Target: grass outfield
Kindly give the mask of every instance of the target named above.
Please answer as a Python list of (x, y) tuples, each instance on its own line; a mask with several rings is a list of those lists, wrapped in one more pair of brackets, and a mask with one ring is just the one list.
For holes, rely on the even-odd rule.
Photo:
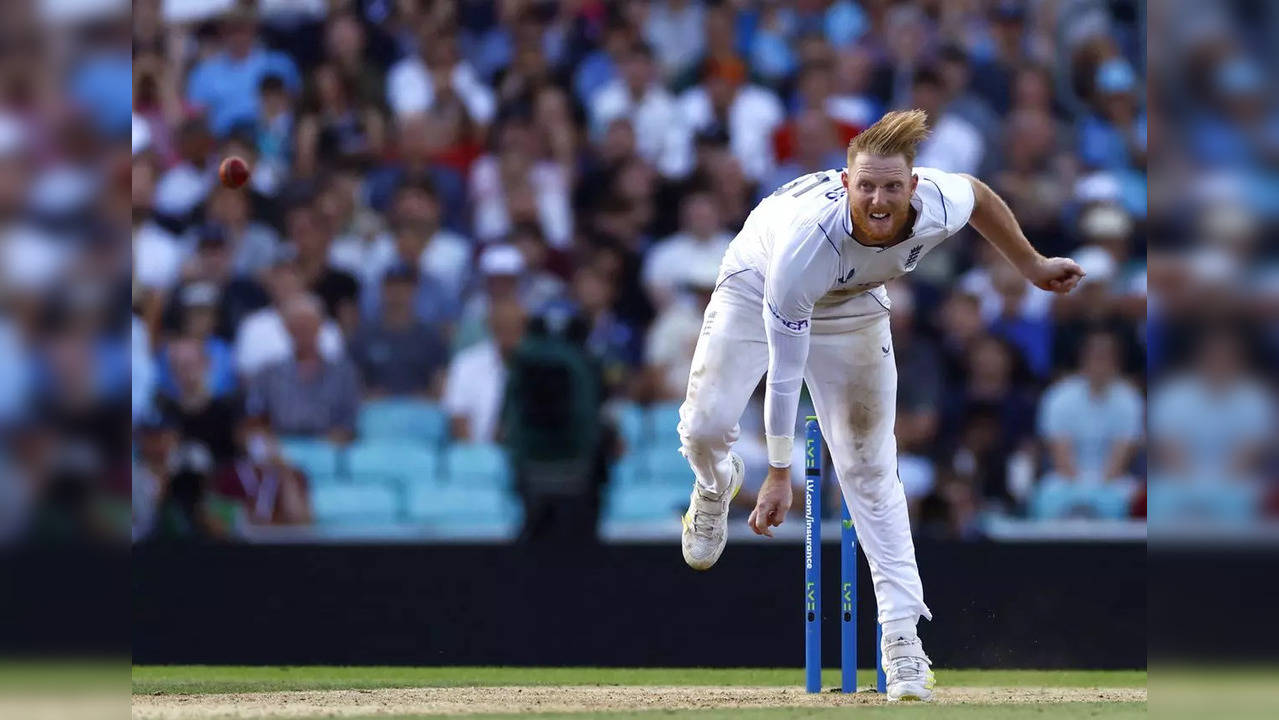
[[(132, 674), (134, 720), (209, 720), (231, 718), (314, 720), (336, 717), (348, 720), (433, 720), (464, 717), (470, 720), (505, 720), (533, 716), (540, 720), (842, 720), (853, 717), (1016, 720), (1121, 719), (1147, 716), (1145, 671), (1048, 671), (938, 670), (938, 701), (930, 706), (886, 704), (882, 696), (864, 691), (852, 696), (831, 692), (808, 696), (800, 687), (802, 672), (797, 669), (670, 669), (480, 667), (315, 667), (134, 666)], [(823, 682), (829, 690), (838, 685), (838, 670), (826, 670)], [(859, 686), (867, 689), (873, 681), (873, 671), (859, 673)]]
[[(178, 694), (251, 693), (306, 690), (345, 690), (394, 688), (588, 685), (651, 686), (736, 686), (771, 687), (799, 686), (802, 682), (802, 670), (793, 668), (771, 669), (735, 668), (549, 668), (507, 667), (419, 667), (181, 666), (135, 666), (132, 671), (133, 694)], [(1146, 671), (1038, 670), (990, 670), (940, 669), (936, 671), (938, 686), (986, 687), (1103, 688), (1145, 687), (1148, 679)], [(823, 674), (824, 687), (837, 687), (840, 680), (838, 669), (826, 669)], [(862, 688), (874, 683), (873, 670), (861, 670), (857, 679)]]

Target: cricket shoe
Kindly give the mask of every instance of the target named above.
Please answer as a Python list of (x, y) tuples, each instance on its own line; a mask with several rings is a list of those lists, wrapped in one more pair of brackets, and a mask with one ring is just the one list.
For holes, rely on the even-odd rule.
[(731, 501), (742, 487), (745, 469), (743, 461), (736, 453), (730, 453), (732, 468), (730, 487), (716, 496), (706, 492), (696, 483), (691, 495), (689, 508), (681, 518), (682, 530), (682, 551), (685, 562), (692, 568), (698, 570), (707, 570), (717, 562), (725, 546), (728, 514)]
[(882, 652), (886, 679), (887, 700), (891, 702), (902, 701), (914, 701), (927, 702), (931, 700), (933, 695), (932, 690), (935, 682), (934, 675), (930, 668), (931, 662), (923, 650), (921, 642), (917, 636), (904, 634), (890, 638), (885, 636)]

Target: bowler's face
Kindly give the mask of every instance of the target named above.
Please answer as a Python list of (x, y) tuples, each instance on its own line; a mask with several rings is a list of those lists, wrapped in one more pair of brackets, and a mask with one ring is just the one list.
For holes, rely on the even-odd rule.
[(888, 244), (897, 240), (909, 218), (910, 202), (918, 181), (903, 155), (881, 157), (859, 152), (841, 178), (847, 190), (855, 237), (861, 242), (874, 245)]

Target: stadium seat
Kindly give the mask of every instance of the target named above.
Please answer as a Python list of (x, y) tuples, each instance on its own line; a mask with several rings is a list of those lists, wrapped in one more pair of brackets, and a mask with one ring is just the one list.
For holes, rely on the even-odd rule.
[(400, 440), (369, 440), (353, 444), (348, 450), (346, 456), (346, 472), (354, 480), (370, 476), (379, 476), (392, 478), (406, 485), (439, 482), (439, 468), (436, 452), (419, 442)]
[(691, 485), (684, 486), (631, 484), (611, 486), (606, 493), (603, 514), (603, 520), (622, 521), (640, 521), (669, 520), (678, 517), (687, 509)]
[(680, 446), (680, 441), (677, 428), (679, 421), (679, 411), (680, 403), (657, 403), (649, 406), (645, 412), (645, 444), (651, 447), (659, 447), (676, 448)]
[(645, 422), (644, 411), (640, 406), (634, 403), (618, 403), (615, 410), (615, 416), (619, 433), (629, 451), (639, 450), (643, 448), (647, 440), (644, 426)]
[(466, 488), (488, 487), (501, 488), (509, 488), (512, 484), (512, 475), (507, 456), (503, 448), (495, 444), (477, 443), (457, 443), (449, 446), (445, 452), (445, 480), (452, 486)]
[(325, 440), (320, 439), (295, 437), (279, 439), (281, 454), (292, 464), (297, 467), (310, 477), (333, 476), (337, 471), (337, 447)]
[(419, 400), (405, 399), (386, 399), (367, 402), (361, 407), (357, 422), (360, 438), (367, 440), (411, 440), (436, 448), (446, 440), (448, 433), (448, 419), (446, 413), (437, 405)]
[(310, 492), (313, 514), (317, 523), (328, 525), (360, 525), (393, 523), (401, 519), (403, 507), (401, 496), (395, 484), (389, 482), (352, 484), (348, 483), (329, 483), (311, 486)]
[(693, 474), (686, 459), (678, 451), (678, 444), (665, 443), (648, 448), (639, 455), (636, 470), (638, 474), (638, 484), (645, 484), (680, 487), (686, 490), (690, 488), (693, 480)]
[(1148, 487), (1147, 502), (1147, 514), (1151, 523), (1186, 522), (1225, 523), (1241, 523), (1256, 519), (1262, 509), (1262, 504), (1256, 487), (1243, 483), (1224, 481), (1214, 482), (1210, 481), (1184, 482), (1173, 480), (1153, 478)]
[(493, 531), (515, 531), (521, 519), (521, 508), (518, 500), (511, 491), (496, 486), (480, 487), (466, 487), (455, 484), (441, 486), (418, 485), (409, 489), (407, 502), (409, 519), (438, 528), (486, 530)]
[(1049, 477), (1042, 481), (1035, 491), (1030, 504), (1030, 515), (1036, 519), (1094, 518), (1099, 519), (1122, 519), (1128, 515), (1130, 493), (1126, 488), (1113, 484), (1078, 483)]
[(609, 482), (611, 486), (627, 486), (632, 485), (640, 481), (639, 468), (636, 453), (632, 452), (623, 456), (610, 467)]

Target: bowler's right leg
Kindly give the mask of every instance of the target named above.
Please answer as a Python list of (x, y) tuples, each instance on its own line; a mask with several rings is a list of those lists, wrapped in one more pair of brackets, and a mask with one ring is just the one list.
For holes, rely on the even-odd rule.
[(692, 363), (686, 398), (680, 410), (679, 430), (682, 452), (692, 468), (695, 480), (688, 511), (683, 517), (682, 548), (686, 563), (695, 569), (707, 570), (717, 561), (725, 545), (727, 520), (730, 502), (743, 483), (744, 465), (730, 449), (740, 433), (739, 419), (767, 367), (768, 353), (761, 312), (762, 306), (749, 289), (736, 289), (730, 277), (716, 291), (708, 304)]

